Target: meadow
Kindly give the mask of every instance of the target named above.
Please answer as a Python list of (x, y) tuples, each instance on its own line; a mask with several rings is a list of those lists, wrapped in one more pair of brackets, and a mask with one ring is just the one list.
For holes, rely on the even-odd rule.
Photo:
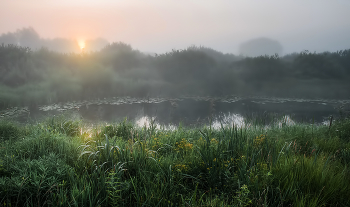
[(344, 115), (327, 125), (322, 125), (299, 123), (292, 125), (285, 123), (278, 125), (271, 124), (267, 127), (260, 121), (251, 121), (243, 127), (223, 125), (216, 130), (210, 126), (195, 128), (179, 126), (174, 130), (157, 128), (153, 120), (148, 127), (138, 127), (126, 120), (119, 123), (93, 125), (64, 117), (48, 117), (45, 121), (29, 124), (21, 124), (6, 120), (0, 121), (0, 206), (178, 206), (350, 206), (350, 124), (349, 117)]

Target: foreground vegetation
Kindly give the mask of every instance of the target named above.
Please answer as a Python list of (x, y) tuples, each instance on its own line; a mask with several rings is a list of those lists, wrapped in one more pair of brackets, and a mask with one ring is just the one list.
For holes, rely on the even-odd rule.
[(256, 124), (241, 128), (234, 126), (223, 126), (219, 129), (213, 129), (209, 126), (201, 128), (185, 128), (180, 126), (174, 131), (156, 128), (152, 122), (149, 127), (139, 128), (126, 121), (110, 125), (88, 126), (80, 120), (68, 120), (62, 117), (48, 119), (41, 123), (21, 125), (8, 121), (0, 121), (0, 206), (158, 206), (350, 206), (350, 171), (348, 166), (350, 162), (350, 120), (345, 117), (340, 118), (329, 126), (320, 126), (304, 124), (274, 126), (266, 127)]

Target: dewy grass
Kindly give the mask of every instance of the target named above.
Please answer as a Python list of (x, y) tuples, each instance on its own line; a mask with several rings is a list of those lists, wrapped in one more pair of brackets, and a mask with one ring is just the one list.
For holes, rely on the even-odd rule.
[(14, 139), (20, 137), (23, 133), (23, 129), (17, 124), (11, 121), (0, 121), (0, 141), (2, 141)]
[(0, 206), (289, 206), (349, 206), (350, 178), (349, 164), (350, 158), (350, 145), (347, 136), (349, 120), (345, 119), (339, 120), (331, 127), (300, 124), (279, 126), (267, 128), (257, 124), (251, 127), (223, 126), (217, 130), (209, 127), (187, 129), (180, 126), (175, 130), (158, 129), (152, 126), (139, 128), (126, 121), (119, 123), (87, 128), (82, 121), (55, 117), (48, 119), (42, 123), (22, 126), (7, 122), (2, 122), (0, 128), (3, 137), (0, 144)]

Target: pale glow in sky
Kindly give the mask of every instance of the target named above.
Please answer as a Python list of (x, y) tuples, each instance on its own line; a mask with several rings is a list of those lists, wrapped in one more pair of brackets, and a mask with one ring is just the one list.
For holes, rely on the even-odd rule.
[(174, 49), (182, 49), (192, 45), (203, 45), (224, 52), (237, 53), (240, 44), (254, 38), (265, 37), (279, 41), (284, 48), (284, 53), (299, 52), (306, 49), (310, 51), (334, 51), (342, 49), (350, 49), (350, 1), (346, 0), (250, 0), (72, 0), (49, 1), (45, 0), (32, 0), (28, 1), (16, 0), (3, 0), (0, 4), (0, 34), (15, 31), (24, 27), (33, 27), (42, 38), (52, 38), (59, 37), (73, 39), (79, 41), (101, 37), (111, 42), (120, 41), (130, 44), (134, 48), (147, 52), (165, 52)]
[(78, 44), (81, 49), (84, 49), (85, 47), (85, 40), (81, 39), (79, 41), (78, 39)]

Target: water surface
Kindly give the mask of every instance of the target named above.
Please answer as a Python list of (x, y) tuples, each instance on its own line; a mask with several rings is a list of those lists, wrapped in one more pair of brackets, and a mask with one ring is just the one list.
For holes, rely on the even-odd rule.
[(260, 121), (264, 124), (268, 124), (276, 119), (281, 118), (287, 119), (292, 122), (321, 123), (328, 120), (330, 116), (339, 116), (339, 109), (347, 110), (350, 100), (301, 99), (285, 98), (259, 97), (244, 97), (232, 96), (230, 97), (193, 97), (171, 98), (143, 98), (117, 97), (106, 99), (60, 103), (35, 107), (31, 108), (25, 107), (20, 108), (16, 107), (10, 108), (0, 111), (0, 119), (11, 118), (23, 122), (27, 122), (35, 120), (39, 120), (48, 115), (58, 115), (64, 113), (70, 115), (77, 116), (88, 122), (118, 122), (127, 119), (135, 122), (140, 125), (147, 124), (152, 117), (159, 125), (170, 126), (178, 126), (180, 123), (185, 126), (199, 126), (211, 123), (241, 124), (246, 120), (251, 120)]

